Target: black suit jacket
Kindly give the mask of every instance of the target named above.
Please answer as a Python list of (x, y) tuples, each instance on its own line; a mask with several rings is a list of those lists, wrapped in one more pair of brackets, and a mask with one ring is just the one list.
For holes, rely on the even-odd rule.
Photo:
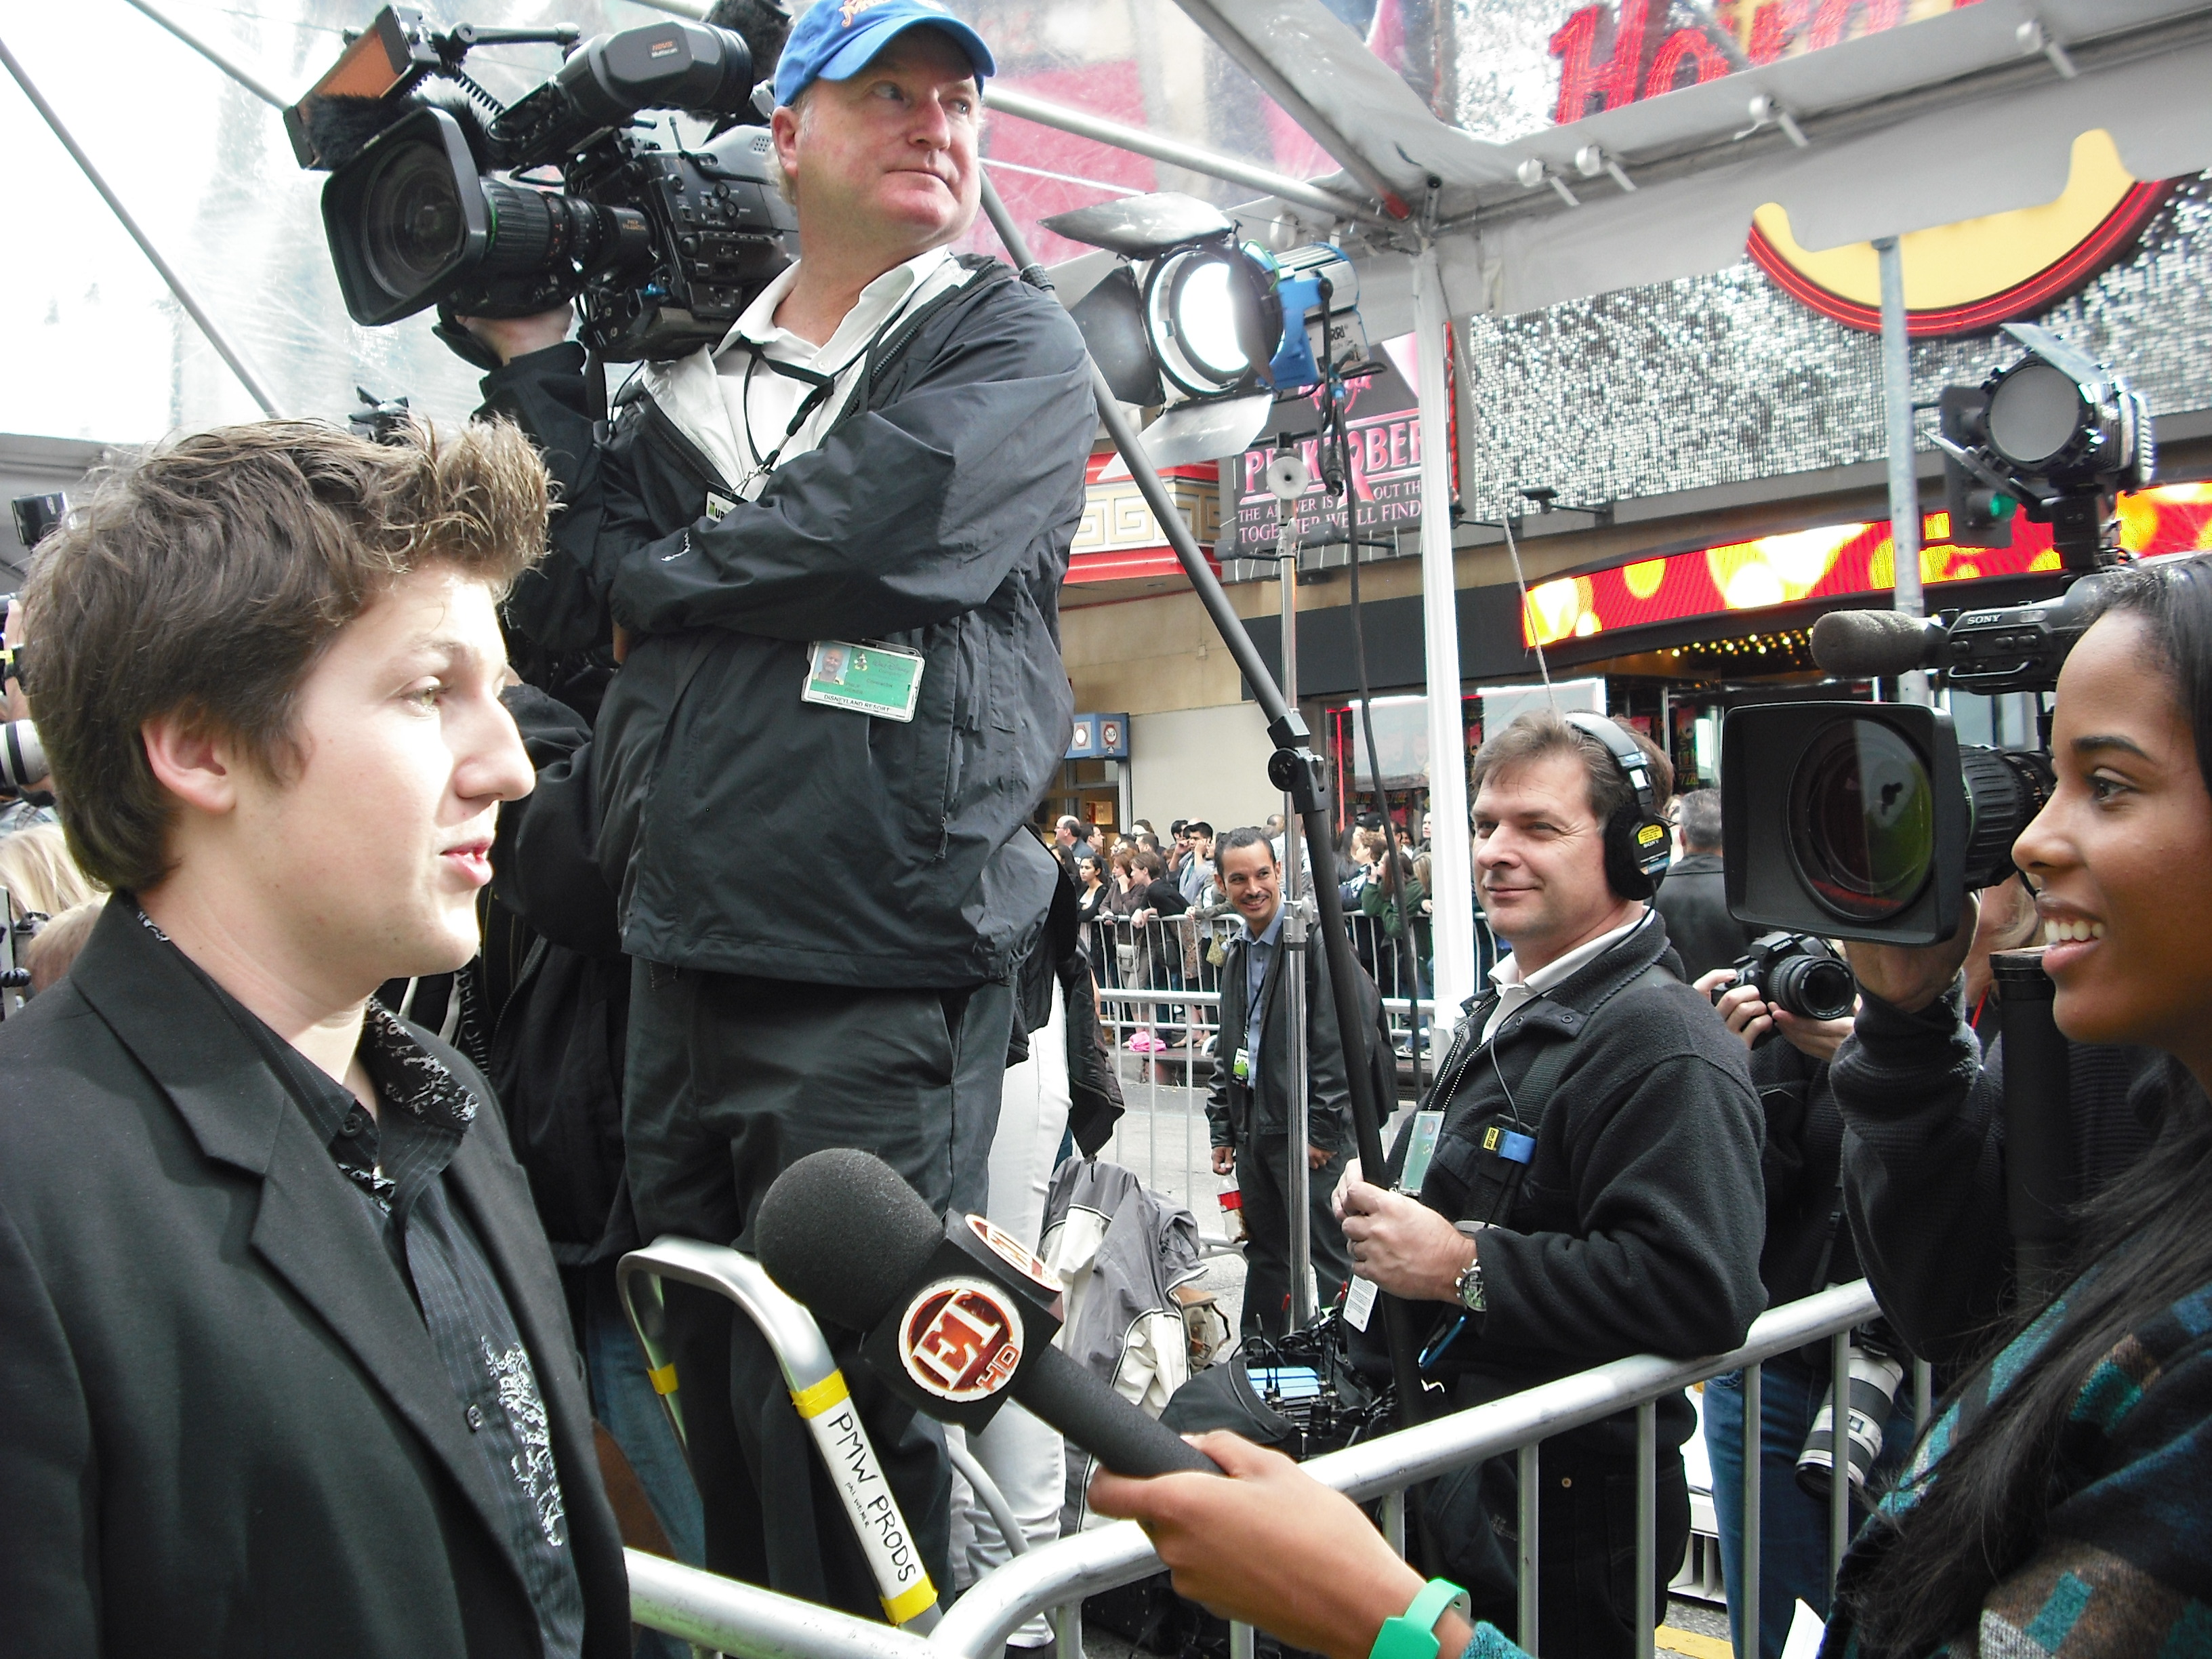
[[(528, 1659), (541, 1653), (538, 1629), (459, 1403), (363, 1205), (234, 1018), (120, 896), (108, 908), (70, 976), (0, 1029), (0, 1655), (316, 1656), (318, 1659)], [(618, 1535), (599, 1482), (586, 1390), (554, 1267), (489, 1091), (458, 1053), (422, 1039), (485, 1103), (449, 1167), (448, 1188), (475, 1226), (508, 1300), (544, 1395), (586, 1613), (586, 1655), (611, 1659), (629, 1653), (626, 1581)]]
[(1736, 921), (1727, 909), (1723, 860), (1717, 854), (1692, 853), (1675, 860), (1664, 877), (1652, 902), (1663, 918), (1668, 937), (1683, 963), (1685, 981), (1692, 981), (1712, 969), (1732, 966), (1759, 930)]
[[(1242, 930), (1225, 946), (1221, 977), (1220, 1025), (1207, 1105), (1211, 1145), (1243, 1146), (1255, 1134), (1281, 1135), (1288, 1133), (1289, 1024), (1277, 1015), (1287, 952), (1279, 944), (1263, 977), (1261, 997), (1261, 1042), (1257, 1091), (1233, 1078), (1235, 1053), (1248, 1044), (1246, 993), (1249, 939)], [(1336, 1017), (1326, 951), (1317, 928), (1310, 929), (1307, 961), (1309, 1145), (1330, 1151), (1351, 1147), (1352, 1137), (1346, 1056)], [(1379, 995), (1370, 976), (1361, 970), (1358, 983), (1362, 1006), (1367, 1011), (1370, 1057), (1380, 1115), (1386, 1121), (1395, 1105), (1395, 1062), (1387, 1031), (1382, 1026)]]

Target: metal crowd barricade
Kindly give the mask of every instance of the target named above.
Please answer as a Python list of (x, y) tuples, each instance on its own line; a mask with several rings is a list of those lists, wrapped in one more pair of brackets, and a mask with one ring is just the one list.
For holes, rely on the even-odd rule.
[[(1650, 1468), (1656, 1437), (1656, 1401), (1676, 1389), (1740, 1368), (1746, 1372), (1745, 1543), (1739, 1624), (1753, 1652), (1758, 1642), (1759, 1461), (1757, 1447), (1760, 1370), (1765, 1362), (1825, 1339), (1831, 1343), (1840, 1401), (1849, 1400), (1848, 1334), (1877, 1313), (1871, 1291), (1863, 1279), (1769, 1311), (1753, 1323), (1745, 1344), (1729, 1354), (1683, 1360), (1653, 1355), (1633, 1356), (1316, 1459), (1304, 1467), (1315, 1479), (1358, 1500), (1386, 1499), (1386, 1533), (1402, 1548), (1402, 1498), (1407, 1487), (1509, 1451), (1519, 1455), (1522, 1645), (1540, 1655), (1541, 1632), (1537, 1622), (1538, 1445), (1545, 1439), (1633, 1407), (1644, 1474), (1638, 1481), (1637, 1616), (1641, 1654), (1653, 1652), (1655, 1497)], [(949, 1610), (927, 1640), (632, 1553), (633, 1617), (640, 1623), (755, 1659), (997, 1659), (1010, 1635), (1030, 1619), (1161, 1570), (1145, 1534), (1132, 1522), (1117, 1522), (1031, 1549), (980, 1579)], [(1917, 1372), (1918, 1417), (1924, 1423), (1929, 1406), (1925, 1368)], [(1249, 1627), (1232, 1629), (1232, 1651), (1250, 1652)], [(1839, 1474), (1832, 1483), (1839, 1511), (1848, 1504), (1849, 1484)]]
[[(1204, 1109), (1220, 1024), (1222, 965), (1212, 958), (1243, 927), (1233, 912), (1206, 917), (1189, 914), (1137, 923), (1126, 917), (1100, 915), (1086, 925), (1085, 943), (1098, 986), (1098, 1011), (1106, 1037), (1116, 1054), (1127, 1112), (1100, 1156), (1132, 1170), (1152, 1189), (1190, 1208), (1209, 1232), (1218, 1222)], [(1437, 1056), (1427, 1043), (1435, 1019), (1425, 975), (1417, 983), (1405, 974), (1396, 945), (1376, 917), (1350, 915), (1355, 952), (1364, 963), (1381, 964), (1377, 978), (1406, 1097), (1409, 1101), (1417, 1041), (1421, 1079), (1431, 1078)], [(1478, 968), (1486, 973), (1499, 955), (1498, 945), (1477, 920)]]

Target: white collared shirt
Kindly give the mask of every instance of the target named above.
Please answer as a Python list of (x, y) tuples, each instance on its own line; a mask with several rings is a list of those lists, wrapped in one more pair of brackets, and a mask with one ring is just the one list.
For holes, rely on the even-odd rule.
[[(957, 264), (949, 248), (938, 247), (891, 269), (868, 283), (830, 339), (818, 346), (775, 322), (776, 310), (797, 283), (800, 265), (793, 264), (777, 276), (746, 308), (715, 355), (715, 370), (744, 471), (734, 483), (742, 499), (757, 499), (767, 483), (770, 459), (778, 466), (813, 449), (853, 395), (871, 346), (900, 319), (973, 274)], [(744, 343), (749, 343), (768, 359), (835, 377), (836, 386), (787, 437), (787, 428), (814, 387), (803, 380), (775, 372)]]
[(1650, 917), (1649, 907), (1640, 907), (1636, 918), (1585, 943), (1522, 977), (1516, 955), (1509, 954), (1492, 969), (1489, 975), (1499, 998), (1483, 1030), (1482, 1042), (1489, 1042), (1512, 1012), (1560, 984), (1627, 938)]

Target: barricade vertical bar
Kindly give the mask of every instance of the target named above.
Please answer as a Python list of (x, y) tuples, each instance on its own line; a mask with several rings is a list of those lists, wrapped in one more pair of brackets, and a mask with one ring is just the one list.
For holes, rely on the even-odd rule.
[(1520, 1447), (1517, 1455), (1519, 1523), (1519, 1568), (1517, 1604), (1518, 1645), (1533, 1656), (1539, 1654), (1539, 1581), (1540, 1442)]
[(1230, 1627), (1230, 1659), (1255, 1659), (1255, 1631), (1251, 1626), (1237, 1621), (1231, 1621)]
[(1832, 1389), (1830, 1517), (1830, 1583), (1832, 1590), (1848, 1540), (1850, 1522), (1849, 1437), (1850, 1382), (1849, 1352), (1852, 1333), (1848, 1330), (1837, 1332), (1831, 1340)]
[(1656, 1401), (1645, 1401), (1637, 1407), (1637, 1461), (1634, 1609), (1638, 1659), (1651, 1659), (1655, 1650), (1654, 1571), (1656, 1551)]
[(1725, 1586), (1738, 1611), (1738, 1659), (1758, 1659), (1762, 1650), (1759, 1639), (1762, 1528), (1763, 1522), (1763, 1367), (1754, 1363), (1743, 1370), (1742, 1505), (1738, 1572), (1741, 1583)]
[(1395, 1552), (1402, 1559), (1406, 1553), (1406, 1493), (1402, 1489), (1388, 1494), (1382, 1501), (1382, 1532)]
[(1058, 1609), (1054, 1622), (1055, 1629), (1055, 1644), (1059, 1655), (1070, 1656), (1072, 1659), (1082, 1659), (1085, 1652), (1083, 1639), (1083, 1605), (1080, 1600), (1075, 1600)]
[(1932, 1366), (1929, 1361), (1916, 1358), (1913, 1362), (1913, 1370), (1915, 1394), (1915, 1422), (1916, 1434), (1924, 1431), (1932, 1416), (1934, 1396)]

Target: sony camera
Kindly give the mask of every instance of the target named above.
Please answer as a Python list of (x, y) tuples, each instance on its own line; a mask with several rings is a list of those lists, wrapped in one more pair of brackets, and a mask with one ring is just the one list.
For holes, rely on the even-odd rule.
[[(1844, 702), (1758, 706), (1731, 710), (1723, 726), (1722, 775), (1726, 895), (1731, 914), (1751, 925), (1905, 945), (1934, 945), (1957, 932), (1968, 891), (1997, 884), (2014, 872), (2010, 847), (2045, 803), (2054, 785), (2045, 714), (2041, 752), (1960, 745), (1947, 714), (1917, 704)], [(2151, 420), (2141, 399), (2118, 376), (2042, 330), (2017, 325), (2008, 329), (2031, 352), (1978, 388), (1949, 388), (1940, 441), (1951, 477), (1954, 533), (2005, 545), (2014, 510), (2051, 526), (2069, 584), (2049, 601), (1917, 617), (1872, 610), (1832, 612), (1815, 623), (1811, 646), (1817, 664), (1838, 677), (1878, 679), (1932, 670), (1951, 690), (1987, 694), (2051, 691), (2067, 654), (2100, 611), (2106, 573), (2118, 563), (2116, 495), (2150, 482), (2155, 451)]]
[[(790, 261), (784, 239), (797, 222), (778, 191), (769, 136), (757, 125), (736, 125), (704, 152), (663, 148), (633, 125), (641, 110), (680, 110), (717, 123), (757, 123), (750, 50), (739, 34), (676, 17), (577, 43), (576, 28), (431, 30), (418, 10), (387, 6), (284, 118), (301, 165), (329, 173), (321, 213), (348, 313), (364, 326), (389, 324), (436, 305), (447, 319), (524, 317), (580, 299), (583, 343), (608, 361), (675, 358), (720, 343), (754, 295)], [(569, 50), (562, 69), (511, 106), (503, 106), (461, 67), (473, 46), (555, 42)], [(562, 188), (544, 188), (529, 175), (556, 172)]]
[(1717, 1003), (1727, 991), (1747, 985), (1755, 989), (1763, 1002), (1805, 1019), (1832, 1020), (1849, 1016), (1854, 1010), (1857, 986), (1850, 968), (1826, 939), (1808, 934), (1776, 930), (1753, 940), (1746, 953), (1735, 962), (1734, 977), (1714, 989), (1711, 999)]

